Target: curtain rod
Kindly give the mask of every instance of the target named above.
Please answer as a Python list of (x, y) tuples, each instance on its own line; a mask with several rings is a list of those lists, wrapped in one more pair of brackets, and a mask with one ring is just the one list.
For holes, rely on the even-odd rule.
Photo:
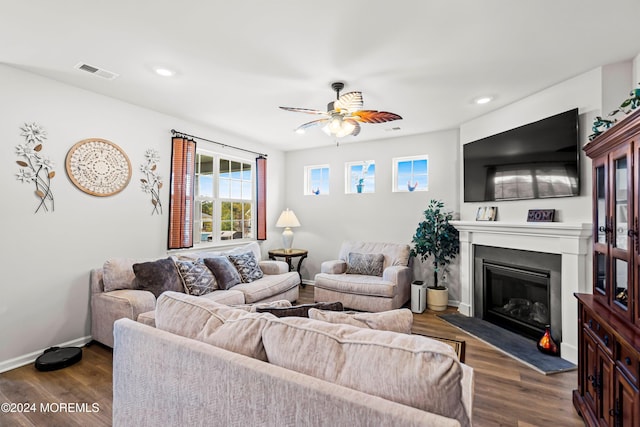
[(209, 142), (219, 145), (226, 149), (226, 147), (242, 151), (251, 153), (256, 154), (261, 157), (267, 157), (267, 154), (254, 151), (222, 143), (208, 139), (192, 135), (171, 129), (171, 133), (174, 135), (184, 136)]

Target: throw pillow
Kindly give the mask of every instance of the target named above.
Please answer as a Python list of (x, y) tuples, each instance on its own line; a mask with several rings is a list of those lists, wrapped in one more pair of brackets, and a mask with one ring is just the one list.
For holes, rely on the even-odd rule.
[(343, 311), (343, 306), (341, 302), (323, 303), (319, 303), (299, 305), (286, 308), (262, 307), (256, 307), (256, 312), (263, 312), (270, 313), (278, 317), (309, 317), (309, 310), (313, 308), (332, 311)]
[(204, 261), (205, 265), (211, 270), (215, 277), (220, 289), (227, 290), (242, 282), (241, 278), (236, 269), (229, 259), (224, 256), (215, 256), (217, 257), (205, 258)]
[(413, 316), (411, 310), (405, 308), (373, 313), (365, 312), (340, 312), (320, 310), (313, 308), (309, 310), (308, 317), (312, 319), (320, 320), (331, 323), (347, 324), (363, 328), (391, 331), (407, 334), (411, 334), (413, 320)]
[(103, 266), (103, 280), (104, 292), (109, 292), (114, 290), (127, 289), (135, 289), (135, 275), (132, 268), (132, 264), (147, 261), (143, 259), (123, 258), (113, 258), (106, 261)]
[(371, 254), (355, 253), (351, 252), (348, 256), (347, 269), (346, 274), (357, 274), (373, 276), (382, 276), (383, 272), (384, 256), (383, 254)]
[(240, 254), (228, 254), (228, 259), (232, 262), (239, 274), (243, 283), (250, 283), (263, 277), (263, 273), (253, 252), (248, 252)]
[(212, 272), (207, 267), (202, 259), (198, 259), (193, 261), (176, 260), (175, 263), (181, 278), (185, 290), (187, 294), (192, 295), (199, 296), (207, 294), (217, 289), (217, 282)]
[(167, 258), (154, 261), (134, 264), (132, 266), (136, 279), (136, 289), (145, 290), (152, 292), (156, 298), (161, 294), (166, 291), (185, 292), (174, 262), (171, 258)]

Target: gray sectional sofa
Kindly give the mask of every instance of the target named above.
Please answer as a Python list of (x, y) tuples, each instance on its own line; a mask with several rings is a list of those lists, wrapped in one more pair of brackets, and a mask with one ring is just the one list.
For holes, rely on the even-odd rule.
[[(90, 273), (91, 303), (91, 333), (94, 340), (113, 348), (113, 326), (115, 321), (121, 318), (136, 320), (154, 326), (155, 319), (156, 296), (151, 291), (136, 289), (135, 276), (132, 265), (148, 260), (124, 258), (114, 258), (106, 261), (102, 268), (93, 269)], [(179, 254), (181, 258), (194, 260), (215, 256), (253, 252), (264, 274), (262, 278), (249, 283), (241, 283), (228, 290), (217, 290), (199, 297), (230, 305), (239, 304), (250, 304), (280, 300), (297, 301), (299, 294), (299, 275), (295, 272), (290, 272), (287, 264), (282, 261), (262, 260), (260, 246), (256, 241), (243, 246), (224, 251), (203, 251)]]
[(459, 362), (453, 350), (445, 344), (420, 336), (333, 323), (309, 318), (289, 317), (278, 318), (269, 313), (252, 313), (188, 295), (167, 292), (159, 297), (156, 313), (157, 329), (126, 318), (116, 321), (113, 367), (113, 425), (117, 427), (130, 426), (203, 426), (207, 425), (244, 426), (467, 426), (471, 425), (473, 394), (473, 369)]

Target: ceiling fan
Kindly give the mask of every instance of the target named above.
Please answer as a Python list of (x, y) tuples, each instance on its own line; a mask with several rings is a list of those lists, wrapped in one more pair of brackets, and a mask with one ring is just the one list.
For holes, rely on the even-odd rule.
[(344, 83), (340, 82), (335, 82), (330, 85), (336, 93), (336, 100), (328, 104), (326, 112), (313, 109), (286, 107), (278, 107), (284, 110), (322, 116), (322, 118), (301, 125), (294, 130), (298, 133), (303, 133), (309, 128), (317, 126), (323, 126), (323, 130), (329, 135), (339, 138), (350, 135), (355, 136), (360, 133), (360, 123), (382, 123), (402, 119), (402, 117), (396, 114), (388, 112), (373, 110), (363, 110), (363, 100), (362, 93), (358, 91), (350, 92), (340, 95), (340, 91), (344, 88)]

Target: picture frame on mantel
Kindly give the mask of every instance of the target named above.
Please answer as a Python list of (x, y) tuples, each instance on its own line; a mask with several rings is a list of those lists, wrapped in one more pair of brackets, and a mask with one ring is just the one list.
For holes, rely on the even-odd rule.
[(496, 221), (497, 217), (497, 206), (482, 206), (478, 208), (476, 214), (476, 221)]
[(529, 209), (527, 217), (527, 222), (553, 222), (555, 214), (555, 209)]

